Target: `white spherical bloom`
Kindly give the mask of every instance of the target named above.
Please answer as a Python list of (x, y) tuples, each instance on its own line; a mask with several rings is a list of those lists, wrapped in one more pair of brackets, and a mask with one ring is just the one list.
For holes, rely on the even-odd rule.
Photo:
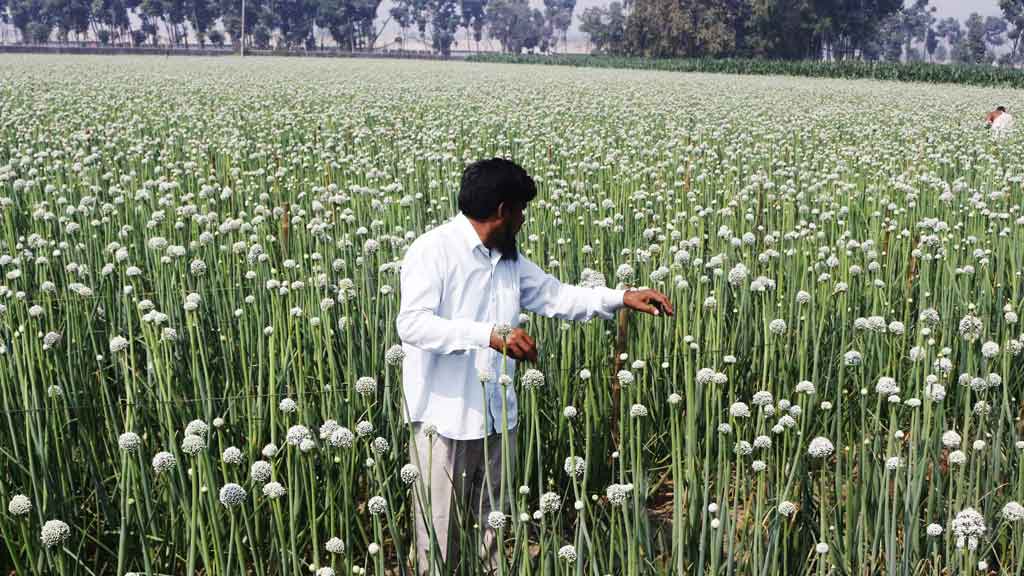
[(585, 462), (583, 458), (579, 456), (570, 456), (565, 459), (563, 468), (566, 474), (578, 478), (582, 476), (585, 470)]
[(943, 445), (948, 448), (956, 448), (960, 446), (962, 439), (960, 435), (955, 431), (950, 430), (943, 433), (941, 439)]
[(47, 390), (47, 395), (49, 398), (54, 399), (63, 397), (63, 389), (58, 385), (50, 385)]
[(272, 458), (276, 455), (278, 451), (278, 447), (273, 443), (268, 443), (262, 448), (261, 454), (266, 458)]
[(215, 417), (212, 422), (213, 426), (218, 429), (223, 427), (225, 423), (224, 419), (220, 417)]
[(336, 554), (340, 555), (345, 553), (345, 546), (344, 541), (336, 537), (332, 537), (325, 543), (325, 548), (328, 552), (332, 554)]
[(619, 505), (623, 504), (633, 488), (632, 484), (611, 484), (606, 489), (606, 496), (611, 504), (615, 505)]
[(133, 453), (138, 450), (141, 445), (141, 438), (134, 432), (125, 432), (120, 435), (118, 439), (118, 444), (120, 449), (126, 452)]
[(219, 490), (219, 499), (222, 504), (227, 507), (233, 507), (243, 504), (247, 497), (247, 493), (241, 486), (235, 483), (227, 483)]
[(777, 335), (782, 335), (786, 333), (787, 329), (787, 325), (784, 319), (773, 319), (769, 324), (769, 330), (772, 334)]
[(886, 396), (897, 394), (899, 389), (894, 378), (884, 376), (879, 378), (875, 389), (878, 394)]
[(815, 458), (825, 458), (831, 455), (834, 451), (834, 447), (831, 441), (827, 438), (818, 436), (812, 440), (808, 448), (808, 454)]
[(384, 438), (378, 436), (372, 441), (371, 448), (373, 452), (377, 457), (381, 456), (387, 452), (390, 446), (388, 441)]
[(719, 433), (726, 435), (730, 434), (732, 431), (732, 426), (728, 423), (720, 423), (717, 429)]
[(630, 409), (630, 414), (632, 418), (646, 417), (648, 414), (648, 410), (644, 405), (640, 404), (633, 404)]
[(946, 394), (945, 386), (937, 382), (933, 382), (926, 385), (926, 395), (932, 402), (940, 402), (945, 398)]
[(265, 483), (271, 478), (272, 472), (272, 467), (270, 463), (263, 460), (254, 461), (250, 468), (250, 477), (253, 482), (258, 483)]
[(70, 535), (70, 527), (62, 521), (58, 520), (49, 520), (43, 526), (40, 533), (40, 540), (46, 548), (51, 548), (62, 545), (66, 541)]
[(268, 482), (263, 487), (262, 491), (265, 496), (271, 499), (278, 499), (282, 497), (287, 493), (285, 489), (279, 482)]
[(110, 341), (109, 345), (109, 349), (112, 354), (120, 353), (128, 348), (129, 344), (128, 340), (121, 336), (114, 336)]
[(979, 538), (983, 536), (987, 529), (984, 518), (979, 512), (972, 508), (968, 507), (957, 513), (951, 524), (951, 530), (956, 538), (956, 548), (961, 549), (967, 547), (971, 550), (976, 550)]
[(702, 368), (697, 371), (696, 376), (696, 382), (701, 385), (705, 385), (710, 384), (714, 382), (715, 371), (709, 368)]
[(365, 376), (358, 379), (355, 385), (356, 392), (363, 396), (367, 396), (376, 392), (377, 385), (376, 381), (373, 377)]
[(721, 522), (719, 518), (713, 518), (710, 522), (710, 526), (713, 530), (717, 530), (720, 526)]
[(294, 413), (297, 409), (297, 404), (293, 399), (289, 398), (283, 398), (279, 403), (278, 407), (281, 412), (286, 414), (290, 413)]
[(572, 545), (564, 545), (559, 549), (558, 554), (559, 558), (570, 564), (574, 563), (577, 559), (577, 553), (575, 547)]
[(796, 426), (796, 421), (790, 414), (785, 414), (778, 419), (778, 424), (786, 428), (791, 428)]
[(933, 537), (937, 537), (941, 535), (943, 531), (943, 527), (940, 525), (935, 523), (931, 523), (926, 527), (926, 531), (927, 535)]
[(243, 454), (239, 448), (231, 446), (223, 450), (221, 458), (224, 463), (236, 465), (243, 463)]
[(993, 358), (999, 354), (1000, 347), (997, 343), (992, 341), (988, 341), (983, 344), (981, 350), (984, 357), (989, 359)]
[(182, 452), (188, 455), (193, 456), (197, 454), (206, 448), (206, 441), (203, 437), (193, 434), (184, 436), (181, 446)]
[(682, 400), (682, 396), (677, 393), (671, 393), (668, 398), (668, 403), (673, 406), (678, 405)]
[(815, 550), (817, 554), (822, 555), (829, 553), (829, 545), (824, 542), (820, 542), (815, 545)]
[(32, 509), (32, 505), (30, 499), (26, 496), (22, 494), (16, 494), (9, 500), (8, 509), (9, 513), (14, 516), (23, 516), (28, 514)]
[(960, 335), (965, 341), (972, 342), (976, 341), (981, 336), (983, 329), (983, 321), (972, 313), (970, 313), (961, 319), (958, 330)]
[(778, 504), (777, 509), (778, 513), (786, 517), (790, 517), (796, 512), (796, 508), (795, 504), (789, 501), (784, 500)]
[(332, 434), (340, 428), (340, 425), (334, 419), (329, 419), (324, 422), (319, 428), (318, 432), (321, 440), (329, 440)]
[(373, 433), (374, 429), (372, 423), (364, 420), (357, 423), (356, 428), (356, 432), (359, 437), (364, 437), (368, 436)]
[(954, 465), (961, 465), (966, 462), (966, 453), (960, 450), (955, 450), (950, 452), (947, 457), (949, 464)]
[(201, 436), (205, 439), (211, 428), (206, 423), (198, 418), (185, 424), (185, 436), (192, 435)]
[(730, 416), (737, 418), (746, 418), (750, 416), (750, 409), (745, 403), (741, 402), (734, 402), (730, 407)]
[(304, 440), (311, 437), (311, 431), (304, 425), (297, 424), (290, 427), (286, 433), (286, 443), (293, 446), (297, 446)]
[(739, 440), (734, 446), (734, 452), (741, 456), (746, 456), (751, 454), (753, 450), (752, 445), (748, 442), (744, 440)]
[(348, 429), (344, 427), (340, 427), (331, 433), (328, 443), (333, 447), (347, 448), (351, 446), (355, 438), (353, 433)]
[(534, 368), (530, 368), (525, 371), (521, 378), (521, 383), (524, 389), (529, 390), (535, 389), (543, 386), (545, 382), (544, 374), (541, 371)]
[(590, 379), (592, 375), (590, 371), (589, 370), (584, 368), (580, 370), (579, 374), (579, 378), (582, 380), (588, 380)]
[(1019, 522), (1024, 520), (1024, 506), (1015, 501), (1010, 501), (1005, 504), (1001, 512), (1004, 519), (1010, 522)]
[(814, 394), (816, 390), (815, 385), (809, 381), (805, 380), (798, 383), (795, 388), (796, 393), (810, 394)]
[(373, 496), (368, 502), (367, 507), (371, 514), (376, 515), (384, 513), (387, 509), (387, 502), (385, 498), (381, 496)]
[(316, 576), (336, 576), (336, 572), (333, 568), (324, 566), (326, 567), (320, 567), (316, 572)]
[(762, 472), (767, 468), (767, 464), (762, 460), (754, 460), (751, 464), (751, 469), (755, 472)]
[(986, 446), (986, 442), (983, 440), (978, 439), (973, 442), (972, 445), (973, 450), (978, 451), (984, 450)]
[(307, 437), (302, 439), (299, 444), (299, 448), (302, 453), (308, 453), (316, 448), (316, 443), (311, 437)]
[(551, 492), (547, 492), (542, 494), (539, 501), (539, 509), (544, 514), (548, 514), (556, 512), (561, 508), (561, 498), (557, 493)]
[(862, 362), (862, 356), (860, 352), (853, 350), (844, 353), (844, 364), (847, 366), (859, 366)]
[(385, 361), (387, 365), (395, 366), (402, 363), (405, 357), (405, 353), (403, 348), (400, 344), (396, 344), (387, 349), (385, 353)]
[(712, 514), (716, 514), (718, 512), (719, 508), (718, 504), (716, 502), (712, 502), (708, 504), (707, 508), (708, 512)]
[(807, 292), (803, 290), (799, 290), (796, 296), (796, 301), (800, 304), (808, 304), (811, 300), (811, 295)]
[(885, 464), (886, 469), (890, 471), (894, 471), (903, 466), (903, 459), (898, 456), (888, 457)]
[(772, 441), (770, 437), (765, 435), (760, 435), (755, 438), (753, 442), (753, 446), (758, 449), (769, 449), (772, 445)]
[(635, 380), (634, 374), (628, 370), (622, 369), (617, 374), (617, 378), (620, 385), (624, 386), (628, 386), (633, 384)]
[(498, 378), (498, 384), (503, 387), (506, 387), (512, 384), (513, 380), (508, 374), (501, 374)]
[(493, 511), (489, 513), (487, 518), (487, 522), (490, 527), (495, 530), (503, 529), (506, 524), (506, 518), (505, 514), (499, 511)]
[(413, 463), (408, 463), (403, 466), (400, 471), (400, 477), (404, 484), (412, 484), (419, 478), (420, 474), (419, 470)]
[(170, 452), (163, 451), (156, 454), (152, 460), (152, 465), (154, 472), (158, 475), (171, 470), (176, 464), (176, 459)]
[(563, 408), (563, 416), (568, 419), (575, 419), (578, 415), (578, 411), (575, 407), (570, 405)]

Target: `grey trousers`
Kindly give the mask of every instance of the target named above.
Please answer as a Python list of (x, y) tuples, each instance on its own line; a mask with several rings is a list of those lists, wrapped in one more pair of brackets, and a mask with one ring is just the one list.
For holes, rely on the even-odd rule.
[[(471, 535), (471, 541), (481, 541), (478, 557), (488, 571), (497, 569), (500, 547), (496, 545), (496, 532), (487, 525), (487, 518), (492, 510), (502, 510), (507, 514), (518, 487), (506, 486), (504, 506), (499, 502), (502, 470), (502, 442), (500, 433), (487, 436), (487, 462), (484, 458), (484, 440), (452, 440), (435, 434), (431, 439), (422, 433), (422, 423), (413, 423), (414, 445), (410, 444), (410, 461), (418, 466), (421, 472), (419, 480), (414, 484), (416, 543), (419, 574), (440, 574), (439, 563), (443, 561), (450, 575), (460, 561), (459, 546), (460, 531), (473, 530), (476, 523), (481, 533)], [(430, 532), (425, 520), (430, 515), (438, 547), (435, 551), (435, 566), (430, 567)], [(516, 429), (509, 430), (510, 463), (515, 461)], [(429, 504), (422, 501), (421, 494), (429, 496)], [(461, 561), (471, 563), (476, 560), (469, 556)], [(489, 476), (490, 494), (485, 485), (485, 480)]]

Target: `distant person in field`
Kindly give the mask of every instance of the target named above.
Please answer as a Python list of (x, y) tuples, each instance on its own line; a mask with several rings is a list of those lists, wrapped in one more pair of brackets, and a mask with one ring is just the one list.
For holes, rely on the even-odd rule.
[[(416, 238), (404, 255), (400, 274), (401, 300), (396, 325), (404, 349), (403, 382), (408, 420), (415, 440), (410, 446), (410, 459), (421, 469), (420, 484), (414, 489), (417, 557), (420, 573), (429, 572), (430, 533), (425, 522), (426, 509), (418, 491), (429, 486), (429, 504), (437, 545), (434, 562), (445, 561), (449, 575), (458, 561), (458, 524), (449, 520), (459, 517), (463, 530), (477, 522), (483, 529), (478, 555), (488, 573), (496, 570), (500, 551), (495, 545), (496, 531), (489, 526), (491, 512), (511, 513), (508, 505), (520, 485), (506, 486), (505, 502), (498, 502), (502, 475), (502, 396), (506, 404), (509, 462), (515, 461), (517, 412), (514, 373), (516, 361), (536, 362), (538, 353), (534, 339), (518, 326), (521, 309), (566, 320), (586, 320), (596, 315), (609, 320), (622, 307), (653, 314), (674, 314), (668, 298), (657, 290), (620, 290), (599, 286), (590, 288), (563, 284), (517, 250), (517, 234), (525, 220), (526, 205), (538, 194), (534, 181), (524, 169), (509, 160), (495, 158), (473, 162), (463, 171), (458, 199), (459, 215)], [(509, 358), (504, 372), (513, 380), (501, 384), (503, 346)], [(487, 458), (483, 452), (487, 435)], [(463, 562), (477, 562), (469, 556)]]
[(1008, 112), (1004, 106), (998, 106), (996, 109), (988, 113), (986, 120), (987, 125), (993, 130), (993, 136), (1004, 136), (1014, 128), (1015, 120), (1013, 116)]

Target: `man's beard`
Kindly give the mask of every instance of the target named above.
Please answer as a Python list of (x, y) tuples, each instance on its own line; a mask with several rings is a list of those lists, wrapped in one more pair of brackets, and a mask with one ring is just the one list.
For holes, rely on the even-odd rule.
[(512, 231), (511, 226), (507, 226), (502, 232), (499, 238), (497, 247), (501, 254), (501, 259), (513, 261), (517, 261), (518, 257), (518, 250), (516, 240), (516, 232)]

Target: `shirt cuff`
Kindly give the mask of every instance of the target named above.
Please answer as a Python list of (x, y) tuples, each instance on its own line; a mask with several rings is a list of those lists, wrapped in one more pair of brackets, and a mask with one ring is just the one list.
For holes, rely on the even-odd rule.
[(491, 336), (494, 326), (493, 324), (486, 322), (474, 322), (469, 331), (470, 342), (473, 347), (479, 349), (486, 349), (490, 347)]
[(602, 290), (601, 299), (601, 305), (603, 310), (610, 314), (616, 311), (624, 305), (624, 298), (625, 290), (606, 288)]

